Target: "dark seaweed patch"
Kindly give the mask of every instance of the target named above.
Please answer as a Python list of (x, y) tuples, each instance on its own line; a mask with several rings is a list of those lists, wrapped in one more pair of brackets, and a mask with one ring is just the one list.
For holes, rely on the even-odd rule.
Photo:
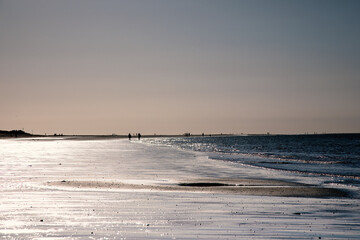
[(218, 183), (216, 182), (196, 182), (194, 183), (181, 183), (177, 184), (180, 186), (191, 187), (213, 187), (230, 186), (237, 186), (233, 184)]

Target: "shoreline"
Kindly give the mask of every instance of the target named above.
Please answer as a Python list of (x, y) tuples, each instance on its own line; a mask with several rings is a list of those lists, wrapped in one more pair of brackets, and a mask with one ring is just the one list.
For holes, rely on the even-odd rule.
[(359, 199), (343, 197), (345, 193), (336, 189), (317, 186), (314, 182), (300, 183), (294, 178), (278, 178), (278, 175), (256, 168), (234, 164), (230, 162), (212, 160), (189, 151), (182, 151), (171, 148), (137, 143), (138, 141), (119, 140), (89, 141), (53, 141), (49, 138), (37, 141), (29, 139), (19, 140), (1, 140), (0, 168), (3, 172), (1, 185), (3, 194), (0, 200), (0, 238), (11, 239), (37, 239), (42, 238), (67, 239), (207, 239), (355, 239), (360, 235)]

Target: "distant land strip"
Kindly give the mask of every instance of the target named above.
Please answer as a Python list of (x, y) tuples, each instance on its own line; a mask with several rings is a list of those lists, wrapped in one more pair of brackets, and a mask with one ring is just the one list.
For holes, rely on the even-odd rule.
[[(0, 138), (13, 138), (36, 137), (57, 137), (67, 139), (80, 139), (88, 139), (111, 138), (128, 138), (128, 135), (108, 134), (99, 135), (85, 134), (75, 135), (77, 134), (71, 135), (58, 134), (56, 133), (51, 135), (33, 134), (28, 133), (22, 130), (14, 130), (8, 131), (4, 130), (0, 130)], [(209, 134), (194, 134), (187, 133), (183, 134), (161, 134), (145, 135), (141, 135), (141, 138), (158, 137), (187, 137), (208, 136), (236, 136), (233, 134), (225, 134), (221, 133)], [(136, 138), (138, 134), (135, 134), (131, 136), (135, 138)]]
[(10, 131), (0, 130), (0, 138), (5, 138), (16, 137), (14, 138), (21, 137), (30, 137), (35, 136), (31, 134), (23, 131), (24, 130), (12, 130)]

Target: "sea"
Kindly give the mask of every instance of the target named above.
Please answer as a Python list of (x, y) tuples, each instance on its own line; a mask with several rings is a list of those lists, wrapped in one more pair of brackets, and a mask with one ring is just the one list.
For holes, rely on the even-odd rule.
[(180, 137), (158, 138), (150, 138), (142, 140), (144, 143), (167, 146), (180, 149), (205, 153), (210, 159), (221, 161), (228, 161), (257, 168), (285, 174), (292, 174), (301, 177), (309, 177), (322, 179), (322, 183), (355, 188), (360, 190), (360, 134), (309, 134), (305, 135), (251, 135), (229, 136)]

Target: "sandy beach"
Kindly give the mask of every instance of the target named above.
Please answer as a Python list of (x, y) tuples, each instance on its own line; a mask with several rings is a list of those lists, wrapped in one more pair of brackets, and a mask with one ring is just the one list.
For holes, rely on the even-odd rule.
[(53, 139), (40, 139), (6, 139), (0, 140), (1, 195), (0, 200), (0, 239), (7, 239), (357, 239), (360, 234), (360, 202), (351, 192), (329, 186), (322, 186), (299, 181), (296, 177), (274, 174), (265, 170), (238, 165), (230, 162), (212, 160), (200, 153), (178, 150), (167, 147), (146, 145), (138, 141), (130, 141), (123, 139), (88, 140), (80, 141)]

